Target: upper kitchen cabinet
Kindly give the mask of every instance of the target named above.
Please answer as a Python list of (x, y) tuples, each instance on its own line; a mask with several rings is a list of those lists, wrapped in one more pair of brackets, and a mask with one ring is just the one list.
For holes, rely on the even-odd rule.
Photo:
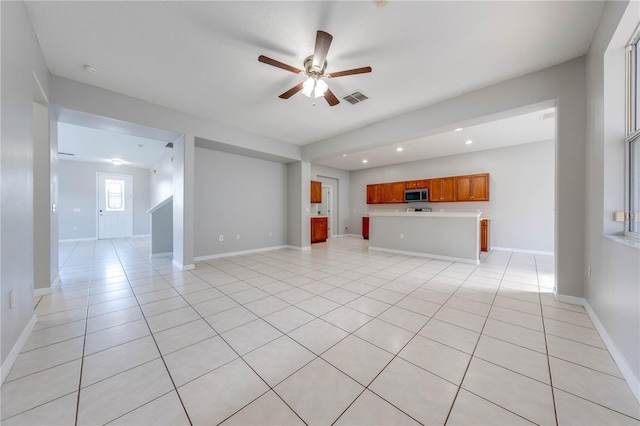
[(315, 204), (323, 202), (322, 201), (322, 183), (319, 181), (311, 181), (310, 192), (310, 202)]
[(384, 188), (383, 192), (384, 196), (384, 203), (404, 203), (404, 196), (405, 182), (396, 182), (392, 183), (388, 183), (384, 184)]
[(446, 177), (444, 178), (438, 178), (430, 180), (429, 189), (429, 202), (456, 202), (456, 177)]
[(489, 173), (483, 174), (456, 177), (457, 195), (457, 201), (489, 201)]
[(377, 204), (384, 203), (384, 184), (372, 184), (367, 186), (367, 204)]
[(423, 180), (418, 180), (408, 181), (404, 182), (405, 185), (405, 189), (420, 189), (429, 188), (429, 180), (427, 179), (421, 179)]

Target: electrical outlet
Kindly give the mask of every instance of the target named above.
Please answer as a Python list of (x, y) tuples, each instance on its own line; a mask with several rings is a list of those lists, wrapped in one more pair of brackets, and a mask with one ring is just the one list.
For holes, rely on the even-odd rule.
[(12, 290), (10, 292), (10, 309), (13, 309), (15, 305), (15, 292), (16, 291)]
[(224, 241), (224, 235), (220, 234), (219, 236), (219, 240), (220, 242)]
[(268, 235), (270, 238), (272, 235), (272, 231), (270, 231)]
[(239, 240), (240, 238), (240, 234), (237, 234), (236, 236), (236, 240), (237, 238)]
[(399, 239), (404, 239), (404, 235), (402, 232), (399, 237), (401, 238)]

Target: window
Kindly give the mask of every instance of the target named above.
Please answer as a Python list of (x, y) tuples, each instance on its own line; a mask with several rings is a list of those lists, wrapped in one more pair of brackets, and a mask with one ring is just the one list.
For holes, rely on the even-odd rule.
[(627, 141), (626, 154), (627, 182), (626, 186), (627, 190), (627, 222), (626, 233), (640, 237), (640, 98), (639, 94), (640, 84), (640, 52), (638, 51), (640, 46), (640, 36), (636, 36), (630, 46), (628, 54), (628, 91), (627, 112)]
[(105, 182), (106, 192), (105, 190), (106, 198), (106, 211), (125, 211), (124, 198), (124, 180), (116, 180), (106, 179)]

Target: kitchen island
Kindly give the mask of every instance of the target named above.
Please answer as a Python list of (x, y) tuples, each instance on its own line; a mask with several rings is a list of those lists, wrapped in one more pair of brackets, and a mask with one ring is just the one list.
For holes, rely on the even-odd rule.
[(381, 251), (469, 263), (479, 264), (480, 244), (480, 212), (369, 212), (369, 250)]

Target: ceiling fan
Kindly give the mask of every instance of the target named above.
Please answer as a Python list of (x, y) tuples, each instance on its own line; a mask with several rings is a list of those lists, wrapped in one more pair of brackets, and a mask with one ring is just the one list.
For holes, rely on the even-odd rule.
[(319, 30), (317, 33), (314, 54), (307, 57), (304, 61), (304, 70), (288, 65), (263, 55), (259, 56), (258, 60), (263, 63), (277, 67), (293, 73), (305, 75), (309, 78), (278, 96), (283, 99), (287, 99), (300, 91), (306, 96), (314, 98), (324, 96), (329, 105), (334, 106), (340, 102), (330, 89), (324, 79), (333, 78), (356, 74), (368, 73), (372, 71), (370, 66), (330, 73), (325, 73), (327, 65), (326, 57), (333, 38), (331, 34)]

